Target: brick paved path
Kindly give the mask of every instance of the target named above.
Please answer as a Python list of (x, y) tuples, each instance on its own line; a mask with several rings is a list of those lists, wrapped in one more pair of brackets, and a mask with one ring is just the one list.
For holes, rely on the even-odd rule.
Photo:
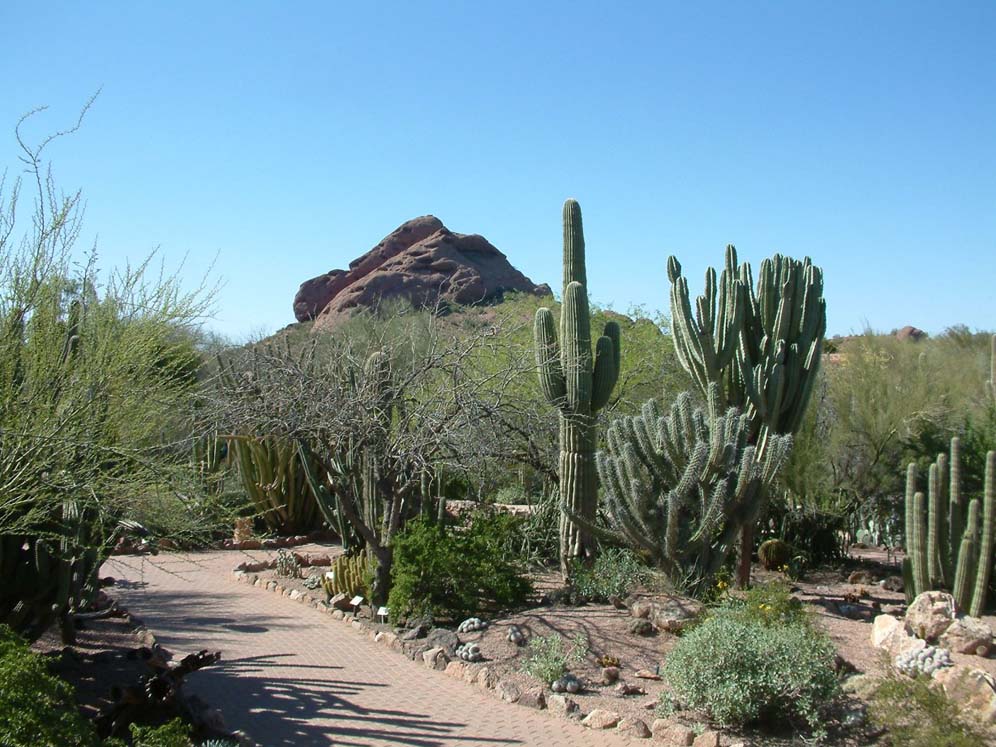
[(222, 651), (222, 662), (189, 676), (189, 689), (223, 712), (229, 728), (243, 730), (264, 747), (327, 745), (406, 745), (412, 747), (451, 747), (475, 745), (531, 745), (549, 747), (585, 745), (611, 747), (635, 744), (616, 733), (595, 732), (553, 715), (502, 702), (472, 686), (426, 668), (370, 640), (315, 609), (261, 589), (230, 581), (229, 573), (246, 553), (214, 552), (209, 553), (111, 558), (102, 570), (120, 581), (111, 591), (156, 634), (163, 646), (179, 655), (204, 648)]

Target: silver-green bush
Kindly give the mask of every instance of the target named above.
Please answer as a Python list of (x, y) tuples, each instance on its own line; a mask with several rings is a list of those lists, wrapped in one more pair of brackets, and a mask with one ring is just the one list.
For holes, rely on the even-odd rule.
[(718, 722), (736, 725), (767, 722), (776, 719), (801, 719), (818, 737), (821, 733), (820, 708), (836, 696), (839, 684), (834, 669), (834, 648), (829, 638), (804, 622), (773, 626), (741, 616), (722, 612), (687, 633), (669, 654), (661, 671), (677, 700), (684, 706), (705, 712)]

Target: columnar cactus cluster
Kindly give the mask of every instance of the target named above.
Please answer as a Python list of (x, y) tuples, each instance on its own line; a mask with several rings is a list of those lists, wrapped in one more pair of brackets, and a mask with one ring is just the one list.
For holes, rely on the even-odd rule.
[(563, 290), (559, 340), (552, 312), (546, 307), (536, 312), (534, 332), (536, 358), (541, 388), (547, 399), (560, 412), (560, 453), (559, 460), (560, 494), (564, 509), (560, 521), (560, 550), (562, 571), (566, 572), (572, 560), (590, 557), (594, 550), (592, 536), (586, 525), (594, 521), (597, 505), (597, 482), (595, 454), (597, 444), (596, 413), (608, 403), (619, 376), (620, 360), (620, 329), (614, 321), (606, 324), (592, 351), (592, 346), (581, 211), (576, 200), (566, 200), (563, 210)]
[(365, 583), (365, 577), (368, 567), (368, 560), (364, 553), (351, 556), (341, 555), (333, 561), (330, 571), (325, 574), (322, 580), (322, 585), (327, 595), (331, 597), (341, 593), (353, 598), (364, 591)]
[(725, 559), (746, 517), (751, 515), (760, 491), (774, 480), (791, 446), (791, 436), (770, 435), (765, 452), (748, 443), (750, 419), (733, 408), (720, 410), (718, 382), (709, 384), (707, 409), (692, 409), (691, 394), (681, 393), (666, 416), (653, 399), (644, 404), (641, 416), (616, 419), (608, 429), (607, 450), (599, 453), (598, 464), (611, 530), (594, 529), (638, 549), (662, 568), (674, 581), (694, 584), (715, 572)]
[[(712, 384), (718, 387), (723, 406), (742, 407), (749, 420), (749, 442), (757, 445), (763, 457), (772, 436), (795, 433), (800, 427), (818, 373), (826, 324), (826, 305), (823, 296), (822, 271), (807, 258), (801, 261), (777, 254), (762, 262), (755, 291), (750, 264), (739, 265), (735, 248), (727, 246), (724, 268), (718, 280), (714, 268), (707, 269), (705, 293), (697, 298), (693, 313), (686, 279), (681, 275), (681, 265), (674, 256), (668, 259), (668, 273), (671, 284), (671, 308), (674, 340), (678, 359), (704, 397)], [(757, 492), (750, 511), (743, 518), (740, 581), (746, 583), (754, 525), (765, 493)]]
[(961, 491), (960, 438), (956, 437), (951, 440), (950, 456), (941, 453), (928, 470), (927, 496), (917, 489), (917, 469), (914, 463), (909, 464), (907, 470), (905, 507), (907, 557), (904, 562), (907, 596), (911, 599), (925, 590), (951, 588), (957, 607), (976, 617), (984, 610), (993, 560), (994, 532), (996, 528), (996, 453), (990, 450), (986, 459), (983, 497), (966, 500)]

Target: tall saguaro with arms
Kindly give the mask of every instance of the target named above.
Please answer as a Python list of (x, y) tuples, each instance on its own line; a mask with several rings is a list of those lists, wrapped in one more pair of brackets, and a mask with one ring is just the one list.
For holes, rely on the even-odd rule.
[(620, 330), (616, 322), (607, 322), (592, 351), (590, 310), (588, 302), (582, 221), (580, 205), (570, 198), (563, 207), (563, 289), (559, 339), (552, 312), (547, 308), (537, 310), (534, 330), (535, 348), (540, 384), (547, 400), (559, 409), (560, 431), (559, 479), (563, 510), (560, 517), (560, 550), (561, 569), (566, 575), (572, 560), (590, 558), (595, 550), (591, 532), (573, 519), (572, 514), (589, 523), (594, 522), (597, 505), (597, 479), (595, 457), (597, 444), (596, 413), (607, 404), (618, 379), (620, 364)]

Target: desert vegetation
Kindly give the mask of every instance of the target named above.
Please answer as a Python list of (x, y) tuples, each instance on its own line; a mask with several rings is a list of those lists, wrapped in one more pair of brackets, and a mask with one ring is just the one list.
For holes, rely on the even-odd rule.
[[(413, 630), (507, 616), (550, 605), (630, 608), (642, 624), (631, 635), (668, 634), (676, 641), (659, 659), (660, 717), (693, 712), (713, 725), (765, 732), (788, 721), (790, 732), (843, 744), (880, 737), (894, 744), (932, 744), (915, 719), (895, 718), (893, 702), (910, 699), (969, 741), (981, 727), (965, 718), (929, 678), (892, 673), (869, 698), (871, 716), (844, 720), (843, 676), (834, 643), (789, 583), (836, 568), (855, 546), (902, 554), (907, 603), (926, 593), (950, 592), (958, 617), (980, 618), (993, 607), (996, 337), (958, 327), (919, 342), (873, 333), (828, 342), (822, 270), (813, 260), (774, 255), (754, 271), (728, 246), (721, 271), (707, 270), (702, 293), (694, 298), (677, 257), (669, 257), (670, 314), (619, 313), (590, 306), (580, 205), (569, 199), (563, 208), (563, 283), (559, 297), (511, 293), (478, 307), (385, 299), (329, 329), (307, 321), (270, 338), (218, 345), (200, 327), (212, 300), (209, 283), (188, 292), (179, 275), (159, 272), (152, 257), (138, 266), (98, 272), (95, 254), (76, 265), (81, 196), (59, 192), (41, 146), (19, 140), (28, 176), (6, 185), (0, 215), (0, 449), (0, 678), (0, 736), (5, 744), (190, 744), (187, 724), (131, 725), (120, 735), (99, 734), (75, 712), (70, 693), (25, 646), (55, 625), (70, 643), (81, 620), (101, 614), (99, 569), (112, 550), (198, 550), (286, 535), (311, 535), (343, 550), (308, 588), (388, 608), (392, 628)], [(552, 634), (520, 641), (525, 652), (516, 671), (555, 691), (585, 687), (570, 671), (595, 655), (598, 642)], [(695, 620), (671, 628), (653, 616), (635, 614), (641, 597), (697, 600)], [(274, 566), (281, 578), (306, 580), (295, 556), (283, 553)], [(30, 191), (35, 213), (26, 223), (18, 211)], [(600, 661), (618, 674), (618, 657), (599, 650)]]

